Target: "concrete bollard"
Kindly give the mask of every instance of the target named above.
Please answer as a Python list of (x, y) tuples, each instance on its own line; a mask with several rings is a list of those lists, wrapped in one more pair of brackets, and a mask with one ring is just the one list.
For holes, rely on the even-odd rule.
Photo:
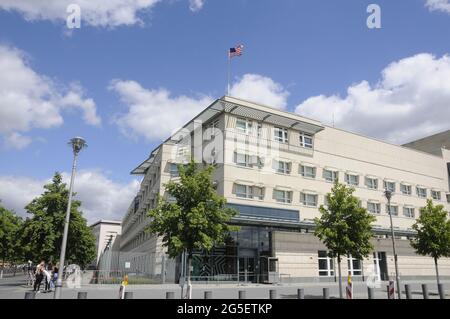
[(271, 290), (270, 289), (269, 294), (270, 299), (277, 299), (277, 291), (275, 290)]
[(411, 288), (409, 284), (405, 284), (406, 298), (407, 299), (412, 299), (412, 295)]
[(372, 288), (368, 287), (368, 299), (374, 299), (374, 288)]
[(240, 290), (238, 293), (239, 299), (246, 299), (246, 291)]
[(445, 299), (445, 292), (443, 284), (439, 284), (438, 286), (438, 290), (440, 298), (441, 299)]
[(329, 288), (323, 288), (323, 299), (329, 299)]
[(297, 299), (305, 299), (304, 293), (304, 289), (298, 289), (297, 292)]
[(212, 299), (212, 291), (205, 291), (204, 294), (204, 299)]
[(175, 293), (173, 292), (166, 292), (166, 299), (175, 299)]
[(125, 292), (124, 297), (124, 299), (133, 299), (133, 292)]
[(34, 291), (32, 292), (25, 292), (25, 295), (24, 299), (35, 299), (35, 295), (36, 295)]
[(77, 299), (87, 299), (87, 292), (78, 292), (77, 297)]
[(422, 287), (423, 299), (429, 299), (428, 289), (427, 284), (422, 284)]

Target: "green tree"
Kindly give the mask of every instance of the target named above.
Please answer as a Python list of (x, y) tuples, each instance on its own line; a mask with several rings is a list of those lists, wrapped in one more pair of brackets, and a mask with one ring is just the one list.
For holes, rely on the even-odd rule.
[[(69, 192), (66, 184), (62, 182), (62, 177), (60, 173), (55, 173), (52, 182), (44, 186), (45, 191), (41, 196), (34, 199), (25, 207), (27, 212), (33, 216), (27, 219), (24, 224), (22, 236), (22, 240), (27, 243), (26, 248), (26, 257), (35, 261), (42, 259), (50, 261), (55, 261), (60, 255), (64, 226), (65, 215), (67, 207)], [(83, 268), (95, 258), (95, 238), (82, 215), (79, 209), (81, 202), (77, 200), (72, 201), (66, 256), (67, 263), (75, 263), (79, 265)]]
[(450, 257), (450, 222), (447, 218), (448, 213), (444, 209), (444, 205), (438, 205), (434, 206), (432, 200), (428, 198), (426, 206), (420, 209), (420, 216), (412, 227), (418, 234), (410, 241), (411, 245), (419, 255), (428, 255), (434, 259), (437, 281), (438, 286), (440, 282), (438, 267), (438, 259), (441, 257)]
[(330, 193), (326, 195), (328, 203), (328, 207), (320, 206), (321, 217), (314, 219), (316, 225), (315, 234), (325, 245), (331, 253), (331, 257), (337, 257), (339, 276), (339, 289), (340, 299), (343, 295), (342, 289), (341, 260), (342, 256), (346, 256), (350, 255), (354, 258), (359, 259), (365, 258), (373, 250), (373, 246), (370, 241), (372, 237), (372, 232), (371, 223), (375, 221), (375, 217), (369, 214), (365, 208), (360, 207), (358, 198), (353, 195), (355, 189), (347, 186), (336, 181), (332, 188)]
[(16, 261), (21, 259), (21, 245), (19, 240), (22, 221), (22, 218), (18, 216), (12, 211), (9, 210), (2, 206), (0, 200), (0, 250), (3, 266), (7, 262), (13, 265)]
[(165, 190), (177, 201), (170, 201), (161, 197), (158, 200), (157, 207), (149, 211), (148, 215), (152, 218), (147, 230), (153, 234), (162, 237), (163, 245), (167, 248), (169, 256), (175, 258), (185, 251), (188, 257), (187, 292), (187, 298), (191, 297), (190, 271), (193, 250), (211, 250), (214, 246), (223, 245), (230, 231), (237, 230), (237, 227), (228, 224), (231, 218), (236, 215), (236, 211), (225, 206), (227, 200), (217, 194), (211, 181), (214, 166), (200, 167), (193, 160), (187, 166), (178, 165), (180, 179), (176, 182), (172, 180), (165, 185)]

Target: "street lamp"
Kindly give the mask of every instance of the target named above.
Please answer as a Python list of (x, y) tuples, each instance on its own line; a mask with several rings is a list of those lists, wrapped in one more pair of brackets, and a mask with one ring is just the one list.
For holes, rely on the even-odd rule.
[(396, 278), (398, 299), (401, 299), (401, 294), (398, 267), (397, 256), (395, 246), (395, 237), (392, 218), (390, 201), (392, 196), (392, 192), (390, 190), (386, 189), (384, 193), (384, 194), (388, 201), (388, 212), (390, 219), (390, 223), (392, 242), (393, 249), (395, 268)]
[(59, 262), (60, 267), (58, 277), (56, 282), (55, 289), (54, 299), (60, 299), (61, 295), (62, 282), (62, 278), (64, 273), (64, 266), (66, 249), (70, 217), (72, 197), (72, 193), (75, 175), (77, 155), (83, 148), (87, 147), (86, 141), (80, 137), (72, 138), (68, 144), (72, 147), (73, 153), (74, 154), (73, 161), (71, 177), (69, 192), (69, 196), (64, 226), (63, 241), (62, 239), (61, 252)]

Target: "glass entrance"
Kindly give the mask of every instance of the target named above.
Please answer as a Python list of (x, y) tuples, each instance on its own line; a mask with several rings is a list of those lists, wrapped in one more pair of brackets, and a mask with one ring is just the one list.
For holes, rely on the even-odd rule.
[(255, 258), (253, 257), (240, 257), (239, 260), (239, 281), (244, 282), (256, 282), (255, 269)]

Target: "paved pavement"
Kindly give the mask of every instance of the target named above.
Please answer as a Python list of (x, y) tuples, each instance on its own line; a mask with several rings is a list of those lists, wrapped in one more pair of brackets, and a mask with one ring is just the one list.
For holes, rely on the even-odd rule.
[[(246, 299), (269, 299), (269, 290), (274, 289), (277, 291), (277, 298), (284, 299), (297, 299), (297, 289), (304, 288), (305, 299), (321, 299), (324, 287), (329, 288), (329, 292), (330, 298), (338, 298), (338, 287), (337, 283), (305, 283), (303, 284), (282, 284), (278, 285), (252, 284), (247, 285), (227, 284), (193, 284), (193, 298), (198, 299), (204, 299), (204, 291), (212, 291), (212, 295), (214, 299), (237, 299), (239, 290), (246, 290)], [(96, 285), (91, 284), (84, 285), (80, 288), (64, 288), (62, 294), (62, 298), (72, 299), (76, 299), (79, 291), (87, 292), (87, 299), (118, 299), (119, 293), (119, 285)], [(180, 286), (175, 284), (159, 284), (157, 285), (133, 285), (127, 286), (126, 291), (133, 292), (133, 299), (164, 299), (167, 291), (171, 291), (175, 293), (175, 298), (180, 298), (181, 292)], [(0, 299), (23, 299), (26, 292), (33, 289), (26, 286), (26, 277), (22, 275), (0, 279)], [(402, 282), (402, 284), (410, 283), (412, 289), (413, 299), (423, 299), (421, 287), (422, 282), (428, 284), (428, 288), (430, 295), (430, 299), (439, 299), (435, 280), (417, 282), (411, 281)], [(354, 295), (355, 299), (367, 299), (367, 287), (365, 283), (359, 282), (354, 282)], [(380, 299), (387, 299), (386, 285), (388, 284), (383, 282), (379, 288), (375, 290), (375, 298)], [(53, 299), (53, 293), (40, 293), (36, 295), (36, 299)], [(443, 281), (444, 287), (447, 294), (446, 298), (450, 299), (450, 281)], [(404, 291), (403, 292), (403, 298), (406, 298)]]

